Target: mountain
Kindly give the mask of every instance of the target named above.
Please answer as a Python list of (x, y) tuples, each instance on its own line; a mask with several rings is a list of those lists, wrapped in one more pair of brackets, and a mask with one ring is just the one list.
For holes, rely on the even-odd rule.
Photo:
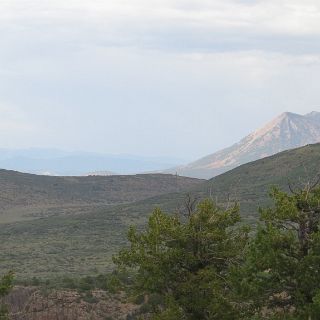
[(312, 111), (314, 112), (311, 112), (305, 115), (305, 117), (311, 120), (317, 122), (315, 123), (319, 123), (320, 119), (320, 112)]
[[(120, 177), (103, 177), (65, 178), (64, 182), (58, 177), (40, 177), (0, 171), (1, 203), (5, 204), (6, 199), (12, 199), (5, 210), (1, 210), (0, 219), (0, 239), (1, 247), (0, 256), (2, 270), (15, 270), (17, 279), (37, 277), (46, 279), (58, 276), (76, 276), (103, 273), (112, 268), (112, 255), (126, 244), (126, 236), (129, 225), (135, 225), (139, 228), (144, 228), (147, 218), (155, 207), (159, 207), (166, 211), (176, 213), (177, 209), (182, 210), (187, 192), (199, 198), (212, 197), (221, 205), (225, 206), (230, 201), (238, 200), (245, 221), (255, 225), (258, 219), (258, 207), (270, 204), (268, 193), (273, 184), (287, 190), (289, 181), (293, 188), (297, 188), (307, 182), (315, 180), (320, 172), (320, 144), (314, 144), (284, 152), (240, 166), (208, 181), (161, 175), (151, 176), (138, 175), (126, 177), (128, 185), (112, 180)], [(107, 180), (110, 191), (94, 190), (94, 186), (104, 189), (100, 181)], [(17, 206), (17, 202), (25, 199), (32, 199), (32, 203)], [(53, 202), (54, 206), (45, 208), (44, 199)], [(60, 193), (54, 192), (56, 182), (60, 185)], [(4, 223), (9, 217), (15, 223)], [(177, 189), (176, 178), (180, 183), (184, 183)], [(13, 197), (23, 191), (18, 200)], [(46, 190), (47, 194), (41, 195), (41, 190)], [(168, 184), (163, 189), (159, 186)], [(96, 199), (90, 203), (89, 198)], [(22, 189), (16, 189), (21, 185)]]
[(287, 112), (282, 114), (261, 128), (250, 134), (237, 143), (232, 146), (200, 159), (187, 165), (174, 168), (164, 172), (175, 173), (185, 176), (209, 179), (243, 164), (272, 155), (282, 151), (303, 146), (309, 144), (320, 142), (320, 113), (315, 111), (308, 114), (303, 115)]
[(156, 157), (148, 157), (129, 155), (117, 155), (89, 152), (71, 152), (55, 149), (30, 148), (32, 149), (0, 149), (0, 168), (10, 170), (43, 175), (62, 176), (78, 176), (85, 175), (89, 172), (116, 172), (119, 174), (133, 174), (146, 172), (163, 170), (168, 167), (178, 165), (182, 161), (174, 158)]

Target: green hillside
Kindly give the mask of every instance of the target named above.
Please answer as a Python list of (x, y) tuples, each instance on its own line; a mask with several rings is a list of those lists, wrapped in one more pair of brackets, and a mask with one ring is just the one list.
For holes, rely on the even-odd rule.
[(303, 187), (306, 183), (315, 181), (320, 173), (320, 144), (313, 144), (304, 147), (282, 152), (273, 156), (252, 162), (241, 166), (224, 174), (214, 178), (205, 183), (205, 188), (200, 190), (207, 194), (212, 194), (220, 202), (225, 203), (228, 196), (232, 200), (240, 201), (242, 215), (246, 217), (256, 218), (257, 208), (269, 203), (268, 193), (272, 186), (278, 186), (285, 190), (289, 190), (289, 184), (294, 188)]
[[(90, 214), (86, 211), (82, 212), (75, 210), (76, 214), (63, 214), (57, 209), (56, 215), (48, 215), (42, 218), (0, 225), (0, 254), (1, 264), (4, 269), (12, 269), (16, 271), (18, 278), (28, 278), (36, 275), (43, 278), (67, 275), (79, 275), (94, 274), (112, 269), (111, 257), (118, 249), (126, 244), (125, 235), (129, 225), (133, 224), (143, 227), (147, 217), (155, 206), (159, 206), (167, 210), (174, 210), (181, 209), (188, 187), (182, 191), (172, 187), (169, 193), (140, 200), (133, 203), (110, 205), (89, 206)], [(271, 185), (277, 185), (284, 188), (288, 188), (288, 181), (291, 180), (293, 186), (297, 186), (315, 178), (320, 171), (320, 143), (285, 152), (244, 165), (211, 180), (203, 182), (179, 179), (178, 181), (187, 181), (193, 195), (200, 197), (213, 196), (220, 204), (225, 204), (228, 197), (232, 200), (239, 200), (241, 207), (242, 215), (251, 223), (256, 221), (257, 213), (257, 206), (268, 203), (268, 191)], [(139, 198), (139, 189), (131, 190), (136, 193)], [(122, 190), (117, 190), (122, 194), (126, 193)]]
[[(226, 205), (228, 201), (232, 202), (236, 201), (240, 204), (242, 216), (249, 222), (256, 222), (258, 208), (270, 203), (268, 195), (272, 186), (277, 186), (285, 190), (289, 190), (289, 184), (294, 188), (302, 187), (309, 181), (316, 181), (320, 171), (320, 144), (314, 144), (299, 148), (282, 152), (275, 155), (240, 166), (236, 168), (196, 186), (190, 192), (194, 197), (201, 198), (211, 197), (221, 205)], [(181, 193), (167, 194), (163, 195), (135, 203), (131, 208), (142, 208), (146, 205), (152, 204), (170, 210), (181, 209), (186, 195), (185, 191)]]
[(0, 170), (0, 223), (18, 221), (38, 217), (44, 217), (52, 215), (78, 214), (82, 212), (90, 213), (94, 207), (129, 203), (167, 193), (185, 191), (205, 180), (195, 179), (171, 175), (151, 174), (108, 176), (66, 177), (60, 177), (44, 176), (21, 173), (13, 171)]

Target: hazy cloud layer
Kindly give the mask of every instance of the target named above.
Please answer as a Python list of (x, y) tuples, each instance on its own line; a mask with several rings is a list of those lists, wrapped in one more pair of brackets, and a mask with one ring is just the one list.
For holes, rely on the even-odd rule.
[(131, 153), (168, 155), (196, 158), (233, 142), (278, 113), (289, 110), (304, 113), (319, 108), (320, 52), (320, 1), (272, 0), (264, 1), (232, 0), (175, 0), (59, 1), (39, 1), (0, 0), (0, 114), (1, 147), (49, 146), (102, 151), (113, 153)]

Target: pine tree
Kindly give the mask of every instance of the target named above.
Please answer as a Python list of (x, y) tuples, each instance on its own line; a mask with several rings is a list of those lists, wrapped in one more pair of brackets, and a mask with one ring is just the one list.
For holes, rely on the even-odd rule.
[(241, 261), (243, 249), (246, 245), (248, 232), (247, 228), (240, 228), (236, 226), (240, 220), (239, 209), (236, 205), (229, 209), (223, 210), (218, 207), (210, 200), (206, 200), (198, 205), (197, 209), (186, 217), (165, 214), (160, 209), (156, 209), (150, 217), (146, 231), (138, 232), (134, 227), (130, 228), (128, 235), (130, 247), (121, 251), (114, 259), (119, 269), (125, 268), (134, 272), (133, 289), (136, 294), (145, 295), (149, 301), (154, 297), (151, 312), (156, 320), (197, 319), (238, 319), (238, 314), (229, 277), (229, 270)]
[(260, 210), (261, 216), (261, 223), (249, 247), (245, 263), (235, 274), (235, 283), (238, 283), (238, 289), (244, 300), (248, 302), (247, 313), (260, 319), (320, 319), (320, 232), (319, 228), (320, 218), (320, 188), (312, 188), (309, 183), (305, 189), (288, 194), (277, 189), (273, 189), (271, 195), (275, 203), (274, 207)]

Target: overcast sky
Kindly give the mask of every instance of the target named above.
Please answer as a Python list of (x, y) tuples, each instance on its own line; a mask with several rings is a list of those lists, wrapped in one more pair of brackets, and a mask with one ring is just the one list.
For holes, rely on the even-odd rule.
[(320, 0), (75, 0), (0, 0), (0, 147), (52, 147), (64, 149), (179, 157), (188, 160), (195, 159), (229, 145), (284, 111), (303, 113), (320, 110)]

